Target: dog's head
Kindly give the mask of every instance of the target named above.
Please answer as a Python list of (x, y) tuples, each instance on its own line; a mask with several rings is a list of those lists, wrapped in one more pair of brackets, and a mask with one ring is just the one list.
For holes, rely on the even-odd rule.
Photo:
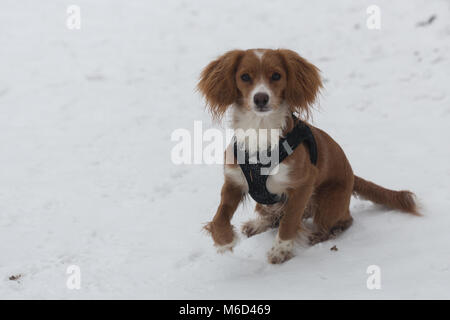
[(207, 104), (215, 118), (221, 118), (229, 106), (233, 105), (250, 110), (259, 116), (267, 115), (286, 104), (293, 112), (308, 113), (310, 107), (314, 102), (322, 84), (318, 69), (313, 65), (293, 51), (289, 50), (252, 49), (247, 51), (239, 50), (230, 51), (213, 61), (202, 71), (198, 87), (202, 94), (206, 97)]

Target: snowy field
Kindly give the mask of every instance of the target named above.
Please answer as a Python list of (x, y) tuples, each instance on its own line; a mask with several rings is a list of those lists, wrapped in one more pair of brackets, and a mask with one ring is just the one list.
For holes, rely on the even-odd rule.
[[(325, 1), (213, 1), (209, 0), (113, 1), (1, 0), (0, 23), (0, 299), (92, 299), (113, 298), (164, 299), (315, 299), (450, 298), (450, 1), (446, 0), (362, 1), (355, 0)], [(275, 229), (240, 242), (232, 254), (217, 255), (210, 239), (200, 228), (212, 218), (218, 204), (223, 177), (221, 165), (174, 165), (171, 160), (171, 133), (178, 128), (193, 130), (194, 121), (202, 119), (204, 130), (213, 126), (225, 130), (226, 125), (213, 124), (195, 87), (201, 69), (211, 60), (230, 48), (291, 48), (321, 68), (325, 84), (312, 123), (330, 134), (344, 149), (356, 174), (389, 188), (410, 189), (420, 197), (423, 218), (383, 209), (358, 199), (351, 202), (354, 225), (337, 239), (313, 246), (297, 246), (295, 258), (281, 265), (270, 265), (265, 258), (275, 235)], [(81, 30), (68, 30), (66, 8), (73, 3), (81, 8)], [(368, 30), (366, 8), (374, 3), (381, 8), (381, 30)], [(368, 290), (366, 283), (369, 265), (378, 265), (381, 272), (381, 289)], [(252, 201), (238, 210), (232, 223), (237, 227), (254, 216)], [(67, 267), (77, 265), (81, 272), (81, 289), (69, 290)]]

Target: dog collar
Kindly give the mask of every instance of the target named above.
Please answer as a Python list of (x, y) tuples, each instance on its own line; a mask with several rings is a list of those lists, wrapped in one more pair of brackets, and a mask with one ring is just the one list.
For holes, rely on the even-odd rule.
[[(261, 163), (258, 152), (256, 156), (256, 161), (250, 161), (250, 156), (247, 150), (242, 149), (238, 147), (237, 140), (234, 136), (234, 154), (237, 159), (245, 159), (244, 163), (239, 163), (241, 169), (245, 177), (248, 184), (250, 196), (258, 203), (268, 205), (274, 204), (284, 200), (285, 195), (272, 194), (267, 189), (266, 184), (269, 174), (261, 174), (262, 169), (273, 168), (280, 163), (291, 154), (300, 143), (305, 143), (309, 151), (310, 160), (313, 165), (316, 165), (318, 155), (316, 142), (311, 130), (306, 124), (293, 115), (294, 121), (298, 121), (292, 130), (285, 137), (280, 139), (277, 147), (272, 150), (267, 150), (267, 156), (270, 160), (266, 163)], [(278, 159), (272, 162), (271, 152), (278, 152)], [(238, 157), (239, 154), (243, 156)]]

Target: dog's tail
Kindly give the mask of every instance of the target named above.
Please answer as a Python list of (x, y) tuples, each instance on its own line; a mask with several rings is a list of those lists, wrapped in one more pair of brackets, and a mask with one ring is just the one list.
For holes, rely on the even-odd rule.
[(398, 210), (416, 215), (421, 215), (418, 211), (418, 207), (415, 200), (415, 194), (409, 191), (396, 191), (384, 188), (369, 181), (367, 181), (355, 175), (353, 191), (354, 194), (371, 201), (377, 204), (383, 205), (389, 208)]

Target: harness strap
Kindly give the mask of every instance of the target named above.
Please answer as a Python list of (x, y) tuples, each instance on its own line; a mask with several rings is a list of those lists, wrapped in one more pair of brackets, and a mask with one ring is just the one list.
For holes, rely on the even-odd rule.
[[(234, 137), (234, 153), (237, 159), (241, 169), (248, 183), (250, 196), (258, 203), (267, 205), (274, 204), (283, 200), (284, 195), (272, 194), (267, 190), (266, 183), (269, 176), (269, 170), (273, 168), (280, 163), (294, 151), (297, 146), (304, 142), (308, 148), (311, 162), (313, 165), (317, 165), (317, 159), (318, 155), (316, 142), (311, 130), (306, 124), (292, 115), (294, 119), (299, 121), (290, 132), (285, 137), (280, 139), (277, 147), (272, 150), (267, 150), (267, 161), (261, 162), (259, 153), (251, 158), (247, 150), (238, 148), (236, 137)], [(272, 161), (271, 152), (278, 152), (278, 159)], [(244, 163), (239, 163), (242, 158)]]

